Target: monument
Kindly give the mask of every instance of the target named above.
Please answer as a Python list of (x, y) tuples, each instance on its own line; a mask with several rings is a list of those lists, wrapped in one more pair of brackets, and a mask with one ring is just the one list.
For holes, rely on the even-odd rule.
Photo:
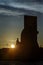
[(23, 52), (20, 53), (21, 57), (26, 58), (30, 58), (28, 59), (32, 58), (36, 58), (34, 57), (37, 52), (37, 51), (39, 48), (37, 40), (37, 32), (38, 34), (37, 29), (37, 16), (30, 16), (24, 15), (24, 29), (22, 30), (21, 37), (21, 43), (20, 41), (21, 47), (21, 51)]

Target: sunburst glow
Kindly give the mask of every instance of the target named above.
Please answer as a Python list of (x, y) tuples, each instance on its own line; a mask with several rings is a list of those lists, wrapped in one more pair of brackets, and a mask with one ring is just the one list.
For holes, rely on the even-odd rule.
[(15, 45), (13, 44), (11, 44), (11, 48), (15, 48)]

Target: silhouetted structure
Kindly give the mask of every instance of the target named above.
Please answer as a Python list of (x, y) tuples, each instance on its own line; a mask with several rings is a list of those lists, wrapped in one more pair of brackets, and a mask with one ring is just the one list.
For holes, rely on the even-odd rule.
[(38, 48), (39, 47), (37, 43), (37, 17), (35, 16), (24, 16), (24, 28), (21, 34), (21, 43), (28, 45), (29, 44), (33, 45), (34, 48)]
[(16, 44), (17, 45), (20, 43), (18, 38), (17, 37)]
[(7, 60), (5, 59), (10, 60), (16, 60), (14, 59), (18, 60), (16, 59), (21, 60), (28, 60), (26, 59), (34, 61), (32, 60), (39, 60), (39, 59), (43, 60), (43, 48), (39, 48), (37, 41), (37, 32), (38, 34), (37, 29), (37, 17), (35, 16), (30, 16), (24, 15), (24, 28), (21, 33), (21, 41), (20, 43), (18, 37), (16, 41), (17, 48), (11, 49), (7, 49), (9, 48), (5, 49), (7, 48), (0, 49), (0, 59), (4, 60), (2, 59)]
[[(37, 41), (37, 17), (35, 16), (29, 16), (25, 15), (24, 18), (24, 28), (21, 34), (21, 42), (20, 42), (22, 47), (21, 51), (22, 49), (22, 51), (20, 55), (24, 58), (30, 59), (28, 58), (35, 58), (36, 53), (37, 55), (37, 50), (39, 50), (39, 47)], [(35, 57), (33, 57), (33, 56), (34, 56)]]
[[(31, 44), (36, 48), (38, 48), (39, 47), (37, 43), (37, 17), (35, 16), (24, 16), (24, 28), (21, 34), (21, 42), (24, 44), (28, 43), (27, 44)], [(31, 43), (29, 43), (29, 42), (30, 42)]]

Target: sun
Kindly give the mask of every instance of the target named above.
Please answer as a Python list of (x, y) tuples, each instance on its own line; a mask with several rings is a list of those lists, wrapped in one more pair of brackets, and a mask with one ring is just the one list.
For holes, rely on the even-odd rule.
[(11, 44), (11, 48), (15, 48), (15, 45), (13, 44)]

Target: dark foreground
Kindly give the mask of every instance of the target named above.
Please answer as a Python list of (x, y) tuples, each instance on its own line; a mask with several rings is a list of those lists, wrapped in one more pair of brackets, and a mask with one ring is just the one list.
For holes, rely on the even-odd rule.
[[(12, 56), (9, 55), (7, 51), (9, 50), (7, 49), (1, 49), (0, 52), (0, 65), (43, 65), (43, 48), (40, 48), (40, 53), (37, 55), (40, 56), (36, 59), (29, 61), (31, 60), (25, 60), (27, 59), (23, 60), (22, 58), (22, 60), (17, 57), (19, 60), (16, 59), (15, 61), (15, 57), (12, 55), (13, 53), (10, 52), (10, 53)], [(15, 51), (14, 53), (15, 56)], [(14, 58), (14, 59), (13, 60), (13, 58)]]
[(27, 62), (15, 61), (0, 61), (0, 65), (43, 65), (43, 61), (31, 62)]

